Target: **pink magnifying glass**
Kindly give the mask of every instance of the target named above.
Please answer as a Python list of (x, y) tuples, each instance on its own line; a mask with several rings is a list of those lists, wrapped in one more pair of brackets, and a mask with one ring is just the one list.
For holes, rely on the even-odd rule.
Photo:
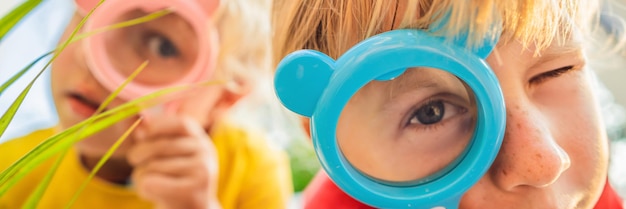
[[(107, 0), (92, 13), (85, 26), (85, 31), (91, 31), (125, 21), (144, 16), (163, 9), (172, 9), (172, 13), (144, 23), (100, 33), (87, 38), (84, 43), (86, 61), (93, 76), (106, 88), (112, 92), (120, 86), (141, 64), (147, 60), (148, 64), (139, 75), (120, 92), (118, 97), (128, 101), (154, 92), (161, 89), (200, 82), (209, 80), (215, 70), (218, 47), (218, 35), (211, 18), (220, 2), (216, 0)], [(75, 0), (79, 11), (85, 14), (95, 7), (100, 0)]]

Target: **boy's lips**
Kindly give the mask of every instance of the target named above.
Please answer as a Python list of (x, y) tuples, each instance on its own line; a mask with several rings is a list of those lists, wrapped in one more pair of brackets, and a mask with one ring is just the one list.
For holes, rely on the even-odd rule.
[(73, 92), (68, 94), (68, 100), (70, 108), (76, 113), (84, 117), (89, 117), (95, 114), (100, 105), (100, 103), (94, 101), (78, 93)]

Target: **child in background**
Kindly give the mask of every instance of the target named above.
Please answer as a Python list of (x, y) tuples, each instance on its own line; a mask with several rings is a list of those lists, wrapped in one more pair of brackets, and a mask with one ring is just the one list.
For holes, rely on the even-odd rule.
[[(174, 114), (153, 112), (144, 119), (136, 130), (118, 149), (81, 193), (73, 208), (255, 208), (285, 208), (292, 189), (287, 157), (282, 151), (271, 147), (263, 137), (239, 127), (228, 120), (225, 115), (231, 107), (254, 88), (255, 80), (270, 73), (270, 1), (219, 0), (200, 0), (200, 5), (218, 5), (211, 17), (217, 29), (219, 47), (213, 76), (207, 80), (228, 80), (228, 85), (217, 84), (201, 88), (175, 98)], [(46, 138), (91, 116), (111, 92), (90, 70), (95, 66), (87, 60), (88, 50), (82, 41), (69, 45), (52, 64), (51, 80), (52, 94), (60, 120), (58, 127), (37, 131), (0, 145), (0, 171), (6, 168)], [(142, 82), (159, 81), (164, 75), (177, 76), (201, 57), (195, 57), (194, 51), (197, 47), (188, 26), (174, 8), (175, 12), (146, 23), (114, 31), (115, 39), (108, 40), (113, 48), (109, 55), (116, 66), (134, 70), (145, 60), (151, 61), (137, 79)], [(38, 204), (38, 208), (64, 208), (102, 156), (137, 118), (132, 118), (115, 125), (76, 144), (64, 157), (46, 193)], [(54, 162), (54, 157), (41, 165), (0, 198), (0, 208), (19, 208), (34, 190)], [(77, 0), (78, 10), (67, 26), (60, 41), (65, 41), (90, 8), (84, 5), (94, 6), (99, 0)], [(128, 100), (117, 97), (110, 106), (115, 107)], [(137, 10), (131, 16), (140, 16), (147, 13)], [(160, 68), (166, 71), (153, 71)]]
[[(448, 11), (459, 16), (441, 27), (447, 37), (456, 36), (455, 32), (468, 28), (473, 41), (483, 40), (495, 22), (501, 19), (503, 32), (495, 49), (486, 60), (496, 75), (502, 88), (507, 109), (506, 130), (503, 143), (497, 158), (485, 175), (462, 197), (459, 208), (579, 208), (618, 209), (623, 208), (621, 200), (613, 190), (607, 180), (608, 160), (608, 141), (600, 117), (594, 93), (591, 88), (590, 71), (585, 65), (584, 46), (583, 42), (595, 24), (592, 20), (598, 9), (596, 1), (558, 1), (524, 0), (516, 3), (492, 0), (470, 1), (437, 1), (427, 0), (405, 1), (369, 1), (353, 0), (331, 1), (318, 0), (302, 1), (285, 1), (274, 8), (275, 36), (275, 65), (290, 52), (302, 49), (317, 50), (335, 59), (359, 42), (371, 36), (395, 29), (426, 29), (437, 20), (437, 14)], [(305, 192), (305, 208), (372, 208), (343, 193), (322, 171)], [(358, 92), (361, 101), (349, 101), (352, 106), (366, 105), (368, 100), (383, 100), (375, 96), (385, 95), (384, 89), (395, 82), (390, 80), (390, 84), (366, 85), (367, 93)], [(357, 130), (365, 135), (378, 133), (382, 130), (365, 128)], [(361, 139), (361, 144), (376, 143)], [(373, 164), (386, 161), (367, 161)], [(373, 169), (385, 166), (371, 165)], [(377, 146), (382, 149), (393, 145)], [(377, 150), (360, 150), (366, 153)]]

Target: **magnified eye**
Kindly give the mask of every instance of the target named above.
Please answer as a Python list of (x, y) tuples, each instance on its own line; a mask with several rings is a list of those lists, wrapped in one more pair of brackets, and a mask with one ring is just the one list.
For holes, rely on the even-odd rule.
[(149, 36), (147, 42), (149, 50), (153, 53), (160, 56), (165, 58), (174, 57), (179, 55), (179, 52), (175, 45), (168, 39), (162, 36), (156, 35), (151, 35), (153, 36)]
[(402, 74), (391, 80), (385, 81), (373, 80), (353, 95), (343, 108), (336, 129), (336, 140), (342, 154), (349, 163), (361, 173), (377, 182), (394, 186), (407, 186), (420, 185), (435, 180), (444, 175), (458, 163), (473, 138), (477, 119), (476, 101), (473, 90), (462, 80), (447, 71), (431, 68), (418, 67), (406, 69)]
[(445, 109), (444, 105), (442, 101), (433, 101), (421, 107), (415, 112), (413, 117), (411, 119), (410, 123), (419, 123), (427, 125), (430, 124), (436, 123), (442, 120), (443, 117), (445, 113)]
[(428, 125), (437, 123), (443, 120), (460, 113), (462, 108), (456, 106), (445, 102), (441, 100), (437, 100), (435, 101), (431, 101), (424, 105), (418, 108), (413, 114), (409, 122), (411, 124), (419, 124)]

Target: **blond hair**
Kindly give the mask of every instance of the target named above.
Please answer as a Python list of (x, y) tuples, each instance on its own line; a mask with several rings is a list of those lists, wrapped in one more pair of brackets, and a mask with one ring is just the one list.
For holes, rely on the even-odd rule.
[(216, 78), (234, 82), (228, 82), (235, 85), (228, 85), (231, 89), (244, 86), (249, 87), (256, 84), (256, 79), (271, 74), (271, 29), (270, 25), (271, 21), (271, 0), (221, 0), (220, 5), (214, 17), (215, 24), (218, 30), (220, 46), (217, 64)]
[[(480, 45), (481, 41), (489, 37), (495, 25), (502, 25), (503, 34), (499, 41), (518, 40), (525, 45), (536, 44), (538, 50), (545, 48), (555, 40), (570, 36), (572, 31), (583, 29), (586, 24), (596, 19), (593, 12), (597, 10), (597, 2), (590, 0), (517, 0), (513, 1), (501, 0), (312, 0), (287, 0), (275, 4), (273, 13), (274, 37), (274, 65), (289, 52), (301, 49), (313, 49), (322, 51), (335, 59), (359, 41), (381, 32), (401, 28), (425, 29), (438, 20), (449, 10), (449, 22), (443, 24), (440, 30), (432, 33), (451, 38), (463, 32), (468, 32), (468, 46)], [(397, 6), (401, 3), (406, 3), (406, 6)]]

